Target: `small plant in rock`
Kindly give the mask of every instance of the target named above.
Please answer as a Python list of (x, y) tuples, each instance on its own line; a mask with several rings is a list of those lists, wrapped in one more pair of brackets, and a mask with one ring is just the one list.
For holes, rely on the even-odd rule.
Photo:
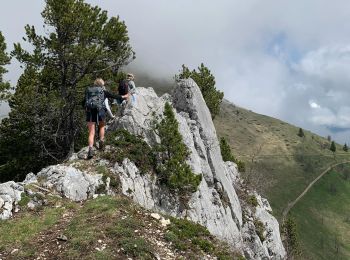
[(111, 145), (110, 151), (103, 152), (102, 157), (112, 162), (116, 162), (121, 163), (126, 158), (128, 158), (135, 163), (141, 173), (154, 172), (155, 166), (155, 162), (156, 164), (154, 153), (151, 147), (141, 138), (131, 134), (127, 130), (123, 129), (119, 129), (114, 132), (110, 133), (106, 136), (106, 144)]
[(258, 206), (258, 202), (256, 196), (254, 195), (249, 195), (248, 200), (248, 202), (251, 206), (256, 207)]
[(198, 251), (204, 251), (206, 254), (210, 254), (217, 257), (217, 259), (236, 259), (240, 259), (236, 253), (230, 251), (228, 246), (224, 242), (215, 243), (215, 238), (211, 236), (208, 230), (204, 227), (198, 224), (191, 221), (185, 219), (181, 219), (171, 218), (171, 223), (165, 235), (165, 239), (170, 242), (172, 242), (173, 247), (178, 250), (185, 251), (189, 249), (195, 252)]
[(182, 137), (178, 129), (179, 124), (176, 119), (172, 108), (168, 102), (166, 102), (164, 110), (163, 119), (155, 125), (155, 130), (160, 139), (160, 144), (155, 147), (158, 162), (157, 165), (157, 171), (160, 182), (166, 185), (171, 189), (181, 191), (182, 193), (195, 192), (201, 181), (202, 176), (194, 174), (189, 166), (186, 162), (187, 157), (190, 155), (187, 147), (183, 142)]
[(259, 220), (255, 219), (254, 222), (255, 229), (256, 233), (260, 239), (262, 243), (265, 239), (264, 232), (265, 231), (265, 227), (263, 223)]
[[(102, 191), (105, 187), (105, 185), (107, 181), (107, 178), (111, 179), (110, 180), (110, 184), (109, 184), (111, 188), (118, 189), (120, 186), (120, 181), (117, 175), (112, 173), (106, 166), (100, 165), (96, 167), (96, 171), (100, 174), (102, 174), (102, 180), (104, 184), (100, 187)], [(99, 193), (98, 191), (97, 193)]]

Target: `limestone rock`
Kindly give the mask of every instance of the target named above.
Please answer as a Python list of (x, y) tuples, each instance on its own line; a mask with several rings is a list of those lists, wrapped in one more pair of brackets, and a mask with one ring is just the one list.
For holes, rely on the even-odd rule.
[(261, 197), (260, 195), (256, 194), (256, 197), (259, 205), (256, 208), (255, 216), (259, 220), (265, 225), (266, 229), (266, 234), (265, 239), (263, 243), (264, 248), (268, 251), (270, 258), (275, 259), (282, 259), (286, 256), (286, 252), (283, 246), (280, 234), (279, 224), (275, 217), (271, 215), (272, 210), (267, 200)]
[(55, 165), (56, 166), (50, 166), (40, 171), (37, 176), (43, 180), (42, 186), (45, 188), (54, 189), (62, 195), (72, 200), (76, 201), (80, 201), (85, 200), (93, 195), (98, 186), (103, 184), (102, 178), (102, 174), (91, 175), (83, 172), (71, 166)]
[[(266, 217), (265, 212), (269, 214), (265, 207), (258, 217), (268, 222), (267, 229), (272, 231), (278, 238), (273, 236), (273, 243), (269, 242), (261, 243), (254, 229), (254, 224), (250, 222), (251, 229), (243, 224), (241, 204), (233, 187), (242, 182), (235, 164), (230, 162), (223, 162), (221, 155), (219, 143), (210, 113), (198, 87), (192, 79), (181, 81), (170, 96), (166, 95), (159, 98), (152, 89), (138, 88), (138, 99), (135, 105), (126, 109), (123, 116), (115, 120), (107, 130), (112, 131), (116, 129), (123, 128), (136, 135), (143, 137), (148, 144), (152, 145), (160, 141), (152, 129), (152, 122), (156, 117), (161, 118), (166, 100), (176, 109), (175, 114), (183, 140), (190, 152), (187, 162), (194, 172), (203, 176), (197, 192), (193, 193), (186, 206), (179, 198), (164, 187), (157, 184), (156, 177), (145, 173), (140, 173), (135, 164), (126, 158), (122, 163), (114, 165), (114, 170), (119, 173), (123, 193), (144, 207), (177, 217), (186, 217), (207, 227), (210, 232), (220, 238), (225, 240), (237, 249), (243, 250), (250, 259), (276, 258), (285, 256), (283, 246), (280, 240), (277, 223)], [(247, 237), (256, 241), (251, 243), (246, 241)]]
[(4, 183), (0, 184), (0, 220), (8, 219), (12, 216), (12, 212), (16, 209), (16, 205), (21, 199), (21, 195), (24, 191), (24, 190), (23, 186), (12, 181), (11, 181)]
[(25, 180), (23, 182), (24, 186), (25, 185), (33, 183), (37, 183), (37, 178), (35, 174), (31, 172), (32, 173), (28, 173), (26, 176)]

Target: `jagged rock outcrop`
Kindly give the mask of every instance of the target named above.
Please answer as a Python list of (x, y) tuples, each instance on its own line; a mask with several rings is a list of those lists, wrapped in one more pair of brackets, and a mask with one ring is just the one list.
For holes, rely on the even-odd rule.
[(153, 118), (162, 116), (165, 102), (170, 102), (176, 111), (176, 118), (179, 123), (179, 129), (185, 143), (191, 152), (188, 162), (194, 172), (202, 174), (203, 178), (197, 192), (193, 193), (187, 204), (183, 205), (180, 198), (158, 185), (155, 178), (147, 174), (140, 174), (136, 166), (129, 160), (125, 159), (121, 165), (116, 164), (115, 170), (121, 173), (122, 190), (125, 195), (132, 197), (134, 201), (149, 209), (154, 209), (178, 217), (186, 217), (207, 227), (211, 233), (228, 242), (235, 247), (245, 252), (246, 258), (257, 259), (263, 259), (267, 258), (280, 259), (285, 258), (285, 252), (280, 237), (278, 222), (264, 207), (257, 208), (254, 218), (265, 222), (268, 238), (262, 243), (255, 231), (254, 222), (243, 223), (241, 205), (234, 188), (234, 183), (240, 181), (236, 166), (232, 163), (223, 162), (215, 129), (208, 109), (198, 87), (193, 80), (186, 80), (180, 82), (171, 96), (165, 95), (159, 98), (152, 89), (138, 88), (138, 101), (134, 107), (126, 109), (124, 116), (118, 119), (109, 127), (109, 132), (119, 128), (124, 128), (136, 135), (141, 135), (151, 146), (157, 142), (157, 137), (152, 129)]
[[(112, 166), (107, 162), (103, 162), (109, 169), (110, 173), (117, 175), (120, 181), (122, 193), (130, 197), (145, 208), (165, 213), (176, 217), (187, 218), (204, 226), (213, 234), (230, 244), (249, 259), (284, 259), (286, 254), (281, 241), (278, 222), (270, 213), (271, 209), (267, 201), (256, 194), (258, 205), (253, 208), (242, 208), (240, 199), (235, 192), (242, 183), (236, 165), (231, 162), (223, 162), (215, 129), (208, 109), (198, 87), (193, 80), (184, 80), (179, 83), (171, 96), (166, 94), (159, 98), (151, 88), (137, 88), (137, 103), (132, 107), (126, 108), (124, 115), (118, 118), (108, 126), (108, 132), (121, 128), (143, 138), (151, 146), (157, 143), (159, 139), (153, 130), (153, 120), (162, 116), (165, 102), (171, 103), (174, 109), (176, 118), (179, 123), (179, 130), (187, 147), (191, 153), (187, 161), (194, 173), (202, 175), (202, 180), (197, 191), (185, 200), (158, 183), (156, 176), (148, 173), (141, 172), (129, 158), (125, 158), (121, 163), (116, 163)], [(108, 190), (109, 178), (103, 178), (102, 174), (91, 173), (88, 169), (79, 170), (76, 162), (84, 158), (85, 150), (72, 156), (69, 162), (64, 165), (49, 166), (41, 171), (35, 176), (30, 173), (22, 184), (17, 184), (13, 182), (0, 185), (0, 218), (8, 218), (24, 190), (23, 186), (32, 183), (36, 183), (45, 189), (56, 191), (58, 195), (69, 198), (75, 201), (81, 201), (93, 196), (102, 185), (104, 190)], [(258, 220), (261, 225), (257, 226)]]

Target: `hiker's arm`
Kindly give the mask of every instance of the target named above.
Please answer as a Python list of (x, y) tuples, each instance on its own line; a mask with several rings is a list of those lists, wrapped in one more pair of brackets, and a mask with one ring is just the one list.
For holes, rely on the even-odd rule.
[(127, 97), (129, 95), (124, 95), (122, 96), (118, 94), (114, 94), (108, 91), (104, 90), (105, 97), (108, 98), (120, 99), (121, 98), (123, 99)]
[(110, 108), (108, 98), (106, 98), (104, 102), (105, 104), (106, 109), (108, 114), (111, 118), (114, 118), (114, 116)]

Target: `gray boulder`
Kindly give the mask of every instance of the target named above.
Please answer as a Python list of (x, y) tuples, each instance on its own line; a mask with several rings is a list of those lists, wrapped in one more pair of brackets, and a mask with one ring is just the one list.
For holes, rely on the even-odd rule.
[(11, 181), (4, 183), (0, 184), (0, 219), (2, 220), (10, 218), (12, 216), (12, 212), (15, 211), (15, 208), (17, 204), (21, 199), (21, 195), (24, 191), (24, 190), (23, 186), (12, 181)]
[(91, 175), (83, 172), (71, 166), (57, 165), (53, 166), (50, 166), (40, 171), (37, 175), (38, 179), (42, 179), (41, 184), (44, 188), (56, 190), (59, 194), (74, 201), (81, 201), (86, 199), (92, 197), (96, 190), (100, 185), (103, 185), (102, 176), (101, 174)]

